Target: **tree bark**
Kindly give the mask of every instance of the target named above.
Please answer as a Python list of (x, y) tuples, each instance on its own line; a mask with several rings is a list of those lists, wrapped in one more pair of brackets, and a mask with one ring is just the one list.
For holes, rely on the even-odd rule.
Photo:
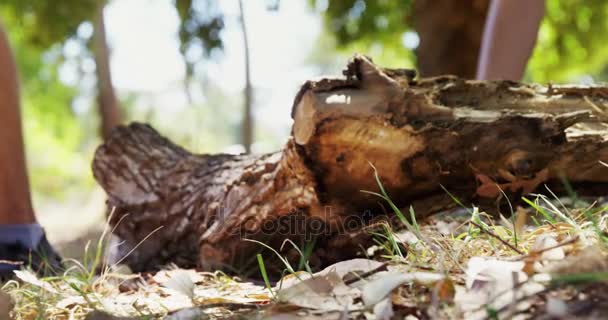
[(420, 38), (420, 43), (416, 51), (418, 61), (417, 66), (421, 75), (426, 77), (450, 74), (471, 79), (475, 77), (482, 35), (484, 29), (487, 12), (490, 0), (453, 1), (449, 0), (415, 0), (413, 4), (413, 26)]
[(244, 103), (244, 110), (242, 124), (242, 143), (245, 149), (246, 153), (251, 153), (251, 146), (253, 142), (254, 128), (253, 124), (252, 97), (252, 88), (250, 72), (250, 53), (247, 28), (246, 24), (244, 7), (242, 0), (239, 0), (240, 18), (243, 40), (245, 64), (245, 80)]
[(291, 139), (282, 151), (261, 156), (243, 155), (194, 155), (168, 141), (147, 125), (137, 124), (118, 128), (96, 152), (93, 164), (95, 178), (109, 195), (109, 206), (116, 209), (110, 222), (121, 241), (116, 256), (121, 257), (132, 251), (124, 260), (136, 271), (151, 269), (171, 261), (185, 267), (220, 268), (228, 269), (246, 265), (262, 247), (244, 238), (262, 241), (278, 249), (285, 239), (310, 243), (314, 237), (315, 249), (312, 261), (321, 266), (359, 254), (359, 240), (366, 240), (368, 225), (391, 218), (377, 197), (360, 191), (379, 191), (374, 168), (387, 193), (398, 207), (407, 208), (412, 204), (419, 219), (454, 205), (444, 188), (464, 202), (495, 202), (503, 193), (513, 201), (545, 184), (558, 183), (565, 177), (572, 183), (599, 184), (599, 190), (605, 193), (608, 171), (598, 160), (608, 160), (608, 134), (605, 111), (608, 95), (608, 88), (545, 87), (505, 81), (492, 82), (470, 81), (450, 76), (416, 80), (411, 70), (379, 68), (363, 56), (354, 56), (341, 79), (324, 79), (305, 83), (295, 99), (292, 114), (294, 121)]
[(104, 140), (108, 138), (113, 128), (120, 124), (121, 118), (119, 104), (114, 90), (110, 68), (110, 54), (107, 42), (104, 15), (105, 1), (98, 0), (95, 24), (94, 45), (94, 54), (96, 65), (98, 96), (97, 98), (101, 125), (101, 135)]

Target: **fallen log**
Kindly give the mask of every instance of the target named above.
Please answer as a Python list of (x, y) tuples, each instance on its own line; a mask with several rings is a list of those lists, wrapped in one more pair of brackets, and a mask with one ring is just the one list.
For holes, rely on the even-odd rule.
[(608, 88), (539, 86), (507, 81), (471, 81), (450, 76), (416, 79), (412, 70), (379, 68), (364, 56), (355, 56), (349, 63), (342, 78), (326, 78), (305, 83), (295, 98), (292, 114), (294, 121), (291, 139), (280, 152), (262, 155), (195, 155), (173, 144), (148, 126), (136, 123), (118, 128), (96, 152), (93, 163), (93, 174), (108, 195), (108, 206), (114, 210), (110, 222), (119, 241), (114, 260), (121, 259), (135, 271), (151, 270), (170, 262), (180, 266), (207, 269), (229, 269), (247, 265), (263, 247), (244, 238), (263, 242), (278, 249), (285, 239), (315, 243), (315, 252), (311, 260), (321, 266), (359, 254), (358, 238), (366, 238), (365, 226), (390, 215), (379, 198), (361, 191), (379, 191), (373, 168), (395, 205), (405, 208), (413, 205), (418, 216), (422, 217), (455, 205), (444, 189), (465, 201), (474, 203), (495, 202), (505, 195), (515, 199), (545, 184), (560, 184), (564, 178), (574, 184), (595, 184), (595, 191), (605, 192), (608, 170), (599, 160), (608, 160), (608, 134), (606, 119)]

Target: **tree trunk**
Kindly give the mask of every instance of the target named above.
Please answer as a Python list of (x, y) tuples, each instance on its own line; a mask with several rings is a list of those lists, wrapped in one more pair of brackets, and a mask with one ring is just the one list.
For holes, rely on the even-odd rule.
[(101, 126), (101, 135), (104, 140), (108, 138), (113, 128), (120, 124), (121, 118), (119, 106), (112, 82), (110, 67), (110, 53), (107, 43), (104, 16), (105, 1), (98, 0), (95, 24), (94, 45), (94, 53), (96, 66), (98, 93), (98, 104)]
[(443, 187), (465, 202), (494, 202), (504, 192), (512, 201), (544, 184), (560, 183), (562, 176), (574, 184), (595, 182), (605, 193), (608, 171), (598, 160), (608, 160), (608, 137), (603, 110), (608, 97), (608, 88), (541, 87), (511, 82), (489, 82), (467, 81), (453, 76), (414, 80), (411, 70), (380, 69), (364, 57), (356, 56), (347, 66), (344, 79), (328, 79), (306, 82), (296, 97), (292, 113), (294, 121), (292, 138), (282, 151), (261, 156), (241, 155), (194, 155), (173, 144), (146, 125), (136, 124), (120, 128), (97, 150), (93, 164), (94, 176), (109, 195), (109, 206), (116, 209), (110, 222), (121, 241), (117, 253), (119, 258), (133, 251), (125, 260), (135, 271), (150, 269), (171, 261), (185, 267), (197, 266), (206, 269), (244, 267), (262, 247), (243, 238), (262, 241), (278, 249), (285, 238), (316, 244), (312, 261), (320, 266), (357, 255), (359, 241), (366, 239), (368, 232), (363, 227), (390, 218), (378, 197), (360, 191), (379, 191), (373, 167), (386, 191), (398, 207), (407, 208), (412, 204), (419, 218), (455, 205)]
[(416, 51), (418, 61), (417, 66), (421, 75), (426, 77), (450, 74), (471, 79), (475, 77), (482, 35), (485, 24), (486, 15), (489, 5), (489, 0), (456, 1), (448, 0), (414, 0), (413, 5), (412, 23), (420, 38), (420, 44)]
[(248, 37), (243, 1), (239, 0), (240, 18), (243, 39), (245, 63), (245, 80), (244, 103), (244, 110), (242, 124), (242, 143), (245, 148), (246, 153), (250, 153), (253, 140), (254, 129), (253, 125), (252, 96), (252, 86), (250, 76), (250, 55)]

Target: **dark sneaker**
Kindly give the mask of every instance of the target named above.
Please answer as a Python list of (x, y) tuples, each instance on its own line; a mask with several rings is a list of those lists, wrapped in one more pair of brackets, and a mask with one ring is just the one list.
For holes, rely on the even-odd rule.
[(0, 279), (7, 279), (13, 276), (13, 271), (26, 267), (31, 269), (38, 274), (45, 276), (54, 275), (60, 273), (64, 270), (60, 257), (52, 247), (44, 235), (43, 235), (36, 249), (32, 250), (28, 248), (20, 242), (9, 244), (0, 244)]

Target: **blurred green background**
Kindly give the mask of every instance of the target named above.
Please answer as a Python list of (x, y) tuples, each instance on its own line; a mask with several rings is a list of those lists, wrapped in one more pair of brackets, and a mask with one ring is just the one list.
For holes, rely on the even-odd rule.
[[(93, 42), (100, 29), (99, 12), (103, 13), (110, 72), (123, 122), (136, 121), (148, 122), (176, 142), (195, 152), (243, 152), (245, 134), (252, 137), (251, 151), (259, 153), (277, 150), (289, 136), (291, 103), (300, 83), (326, 73), (337, 74), (353, 52), (365, 53), (382, 65), (416, 68), (424, 75), (453, 73), (471, 78), (476, 63), (479, 40), (488, 4), (487, 0), (456, 1), (440, 0), (282, 0), (151, 0), (3, 0), (0, 4), (0, 18), (10, 38), (20, 73), (27, 154), (36, 210), (41, 220), (58, 238), (75, 236), (78, 232), (60, 232), (66, 228), (80, 229), (98, 225), (103, 213), (103, 193), (96, 187), (89, 168), (93, 152), (101, 141), (99, 128), (101, 121), (97, 100), (99, 84), (97, 78), (99, 51)], [(600, 0), (547, 1), (547, 13), (540, 30), (538, 44), (528, 65), (525, 81), (593, 84), (605, 81), (608, 76), (608, 2)], [(252, 133), (242, 129), (247, 121), (253, 123)], [(245, 94), (249, 86), (250, 100)]]

